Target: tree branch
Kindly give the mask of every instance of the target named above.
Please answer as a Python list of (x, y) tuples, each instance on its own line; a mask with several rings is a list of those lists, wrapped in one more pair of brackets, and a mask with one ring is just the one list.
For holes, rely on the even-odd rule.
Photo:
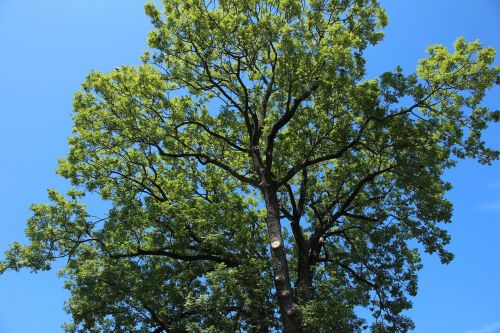
[(125, 258), (131, 258), (145, 256), (162, 256), (180, 260), (185, 261), (213, 261), (219, 263), (223, 263), (230, 267), (237, 267), (239, 264), (234, 261), (230, 259), (220, 257), (208, 254), (195, 254), (191, 255), (183, 254), (176, 253), (162, 249), (146, 250), (140, 248), (135, 251), (137, 252), (125, 253), (108, 253), (109, 257), (114, 259)]
[(178, 128), (185, 125), (192, 124), (200, 127), (210, 135), (214, 137), (223, 141), (236, 150), (244, 153), (248, 153), (248, 150), (243, 148), (230, 140), (230, 139), (221, 134), (217, 133), (212, 130), (206, 125), (197, 121), (191, 120), (189, 120), (176, 125), (176, 128)]
[(277, 122), (272, 127), (267, 139), (266, 156), (266, 169), (270, 171), (272, 164), (272, 160), (274, 145), (274, 141), (279, 131), (292, 119), (302, 102), (309, 98), (319, 87), (319, 83), (315, 83), (301, 95), (293, 101), (293, 103), (285, 112)]
[(176, 158), (186, 158), (193, 157), (197, 159), (201, 164), (212, 164), (226, 171), (239, 180), (245, 183), (250, 184), (254, 186), (258, 186), (259, 182), (254, 179), (240, 174), (226, 164), (209, 156), (209, 155), (202, 153), (194, 153), (196, 152), (188, 153), (183, 152), (181, 153), (168, 153), (161, 148), (158, 144), (153, 145), (158, 149), (159, 154), (163, 157)]

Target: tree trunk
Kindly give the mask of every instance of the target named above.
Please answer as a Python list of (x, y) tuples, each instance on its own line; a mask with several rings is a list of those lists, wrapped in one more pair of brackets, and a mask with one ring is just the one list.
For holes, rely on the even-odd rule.
[(303, 304), (310, 300), (311, 300), (313, 291), (312, 287), (312, 283), (313, 275), (311, 270), (310, 263), (307, 252), (305, 253), (299, 253), (298, 264), (298, 275), (297, 286), (299, 298), (299, 304)]
[(279, 203), (275, 189), (270, 186), (262, 187), (267, 213), (267, 225), (271, 250), (271, 256), (274, 275), (274, 284), (279, 305), (283, 329), (283, 333), (302, 333), (297, 307), (291, 286), (290, 278), (281, 227), (279, 208)]
[[(299, 251), (298, 256), (298, 278), (296, 283), (297, 297), (298, 298), (297, 303), (303, 305), (305, 304), (313, 298), (313, 273), (310, 262), (308, 254), (309, 254), (309, 247), (307, 243), (307, 246)], [(313, 331), (308, 327), (302, 324), (302, 333), (313, 333)]]

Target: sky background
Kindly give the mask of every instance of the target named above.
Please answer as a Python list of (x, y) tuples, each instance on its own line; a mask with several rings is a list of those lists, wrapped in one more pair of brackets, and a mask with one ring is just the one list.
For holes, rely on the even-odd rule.
[[(72, 96), (91, 69), (107, 71), (124, 64), (135, 65), (146, 46), (146, 36), (150, 26), (143, 12), (143, 1), (135, 0), (0, 0), (0, 254), (15, 240), (24, 241), (23, 233), (30, 203), (46, 202), (46, 188), (66, 189), (66, 181), (55, 175), (56, 160), (67, 153), (67, 138), (71, 133)], [(452, 236), (451, 249), (457, 257), (450, 265), (442, 266), (436, 257), (424, 256), (424, 268), (420, 273), (419, 294), (414, 300), (414, 308), (407, 313), (415, 320), (418, 333), (492, 333), (500, 331), (500, 162), (486, 168), (472, 161), (463, 161), (445, 176), (455, 187), (448, 195), (454, 204), (454, 221), (448, 228)], [(427, 45), (439, 43), (450, 46), (459, 35), (469, 40), (479, 39), (485, 44), (500, 49), (500, 0), (427, 0), (411, 1), (381, 0), (388, 12), (389, 22), (384, 42), (367, 52), (369, 76), (374, 76), (400, 65), (408, 72), (413, 71), (419, 58), (424, 57)], [(63, 288), (63, 280), (56, 278), (56, 270), (36, 274), (7, 272), (0, 277), (0, 333), (61, 332), (60, 325), (69, 318), (62, 308), (67, 295)], [(500, 125), (495, 125), (485, 135), (490, 145), (500, 150)], [(500, 88), (494, 88), (484, 100), (484, 105), (499, 109)]]

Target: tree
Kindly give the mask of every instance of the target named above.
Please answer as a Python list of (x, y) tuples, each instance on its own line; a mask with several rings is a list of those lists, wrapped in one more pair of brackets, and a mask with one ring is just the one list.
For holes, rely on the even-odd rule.
[[(67, 332), (358, 332), (370, 325), (373, 332), (407, 332), (414, 324), (402, 314), (417, 291), (417, 271), (421, 267), (418, 248), (439, 255), (444, 264), (453, 258), (445, 248), (450, 238), (440, 224), (451, 221), (451, 204), (443, 196), (451, 186), (442, 180), (444, 170), (453, 166), (457, 159), (472, 158), (489, 165), (500, 153), (487, 148), (480, 135), (490, 121), (499, 121), (499, 114), (479, 105), (486, 91), (498, 81), (499, 69), (492, 67), (495, 50), (458, 38), (452, 53), (442, 46), (430, 46), (428, 57), (420, 61), (416, 74), (405, 75), (400, 68), (369, 81), (365, 77), (363, 49), (382, 40), (386, 16), (375, 0), (328, 1), (260, 0), (183, 1), (163, 1), (163, 14), (150, 2), (145, 8), (155, 28), (149, 35), (150, 52), (145, 53), (141, 67), (121, 67), (107, 74), (92, 72), (74, 98), (74, 133), (67, 158), (60, 161), (58, 172), (75, 185), (65, 196), (49, 189), (50, 204), (34, 204), (26, 233), (32, 243), (24, 246), (15, 242), (0, 265), (0, 271), (28, 267), (35, 271), (49, 269), (52, 261), (65, 256), (67, 263), (61, 273), (71, 294), (67, 307), (74, 321), (66, 326)], [(103, 216), (94, 217), (82, 202), (86, 193), (97, 193), (109, 209)], [(374, 318), (367, 320), (361, 315), (366, 311)]]

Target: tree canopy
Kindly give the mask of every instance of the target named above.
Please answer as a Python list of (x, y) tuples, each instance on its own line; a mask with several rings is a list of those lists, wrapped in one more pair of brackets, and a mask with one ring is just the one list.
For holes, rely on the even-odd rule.
[[(451, 187), (441, 176), (460, 159), (472, 158), (486, 165), (499, 158), (499, 152), (488, 148), (480, 136), (490, 121), (499, 121), (500, 115), (480, 105), (486, 91), (499, 81), (500, 68), (492, 66), (496, 50), (459, 38), (451, 51), (440, 45), (428, 47), (428, 56), (420, 61), (415, 74), (405, 75), (400, 67), (372, 79), (367, 78), (363, 50), (381, 41), (387, 17), (376, 0), (167, 0), (161, 10), (151, 2), (144, 7), (154, 27), (148, 38), (150, 50), (144, 54), (140, 67), (122, 66), (108, 73), (91, 72), (74, 98), (74, 126), (68, 156), (59, 163), (58, 173), (71, 181), (73, 188), (64, 195), (53, 189), (48, 191), (50, 203), (33, 205), (26, 231), (30, 244), (14, 243), (0, 264), (0, 271), (28, 268), (34, 271), (48, 270), (55, 259), (68, 259), (61, 273), (71, 294), (66, 306), (73, 320), (64, 326), (67, 332), (357, 332), (406, 332), (415, 326), (404, 314), (417, 290), (417, 272), (421, 268), (420, 251), (437, 254), (445, 264), (453, 258), (446, 248), (450, 238), (442, 224), (450, 222), (453, 205), (443, 196)], [(85, 194), (99, 194), (107, 213), (95, 217), (83, 203)]]

